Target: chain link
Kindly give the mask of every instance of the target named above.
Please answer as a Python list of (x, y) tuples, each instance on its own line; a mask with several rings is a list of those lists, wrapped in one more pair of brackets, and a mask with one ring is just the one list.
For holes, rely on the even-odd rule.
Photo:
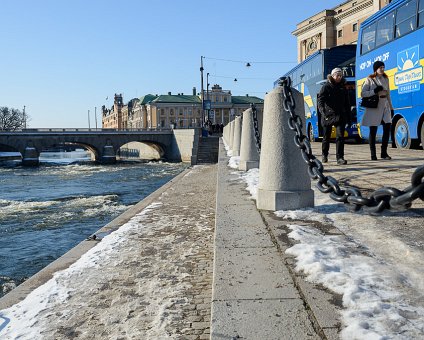
[(261, 142), (259, 129), (258, 122), (256, 106), (253, 104), (251, 104), (251, 108), (253, 113), (253, 123), (255, 139), (256, 148), (259, 156), (261, 152)]
[(424, 165), (417, 168), (411, 178), (411, 185), (403, 190), (390, 187), (383, 187), (376, 190), (368, 197), (363, 197), (360, 189), (349, 187), (341, 188), (337, 180), (333, 177), (324, 175), (324, 168), (321, 162), (313, 155), (311, 145), (308, 137), (303, 134), (301, 117), (296, 114), (294, 97), (291, 90), (291, 81), (290, 77), (284, 77), (279, 80), (279, 85), (282, 86), (284, 98), (283, 107), (290, 115), (288, 122), (290, 130), (295, 131), (294, 141), (295, 145), (300, 149), (302, 157), (308, 166), (308, 173), (311, 179), (317, 180), (316, 187), (323, 193), (328, 193), (333, 200), (345, 203), (353, 211), (358, 211), (362, 209), (366, 212), (371, 213), (379, 213), (386, 209), (407, 209), (411, 207), (413, 201), (418, 198), (424, 201)]

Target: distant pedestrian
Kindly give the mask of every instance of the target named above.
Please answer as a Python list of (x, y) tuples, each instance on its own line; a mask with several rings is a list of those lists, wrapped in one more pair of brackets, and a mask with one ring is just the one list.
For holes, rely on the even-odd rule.
[(336, 129), (336, 152), (337, 164), (342, 165), (347, 164), (347, 162), (344, 158), (344, 141), (345, 125), (346, 125), (351, 123), (351, 111), (348, 92), (345, 86), (346, 81), (343, 77), (341, 68), (334, 68), (327, 77), (327, 81), (322, 87), (318, 95), (318, 108), (321, 115), (321, 123), (323, 128), (322, 151), (322, 162), (324, 163), (328, 162), (328, 156), (330, 144), (330, 139), (333, 125)]
[(377, 108), (365, 108), (365, 112), (362, 121), (362, 126), (369, 126), (369, 141), (371, 156), (371, 160), (377, 160), (376, 151), (376, 135), (379, 124), (383, 126), (383, 132), (381, 148), (381, 158), (387, 160), (391, 159), (387, 152), (389, 137), (390, 137), (391, 123), (394, 111), (390, 95), (389, 81), (388, 77), (385, 73), (385, 64), (380, 61), (376, 61), (373, 65), (373, 73), (367, 77), (362, 87), (361, 98), (370, 97), (376, 94), (379, 96), (378, 104)]
[(206, 123), (206, 126), (208, 130), (208, 134), (211, 135), (213, 134), (213, 125), (211, 121), (211, 120), (208, 119)]

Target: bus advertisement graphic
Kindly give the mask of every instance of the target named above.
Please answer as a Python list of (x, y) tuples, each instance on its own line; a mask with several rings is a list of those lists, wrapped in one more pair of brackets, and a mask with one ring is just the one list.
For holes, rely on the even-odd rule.
[(412, 92), (420, 90), (420, 83), (423, 78), (423, 68), (420, 64), (419, 53), (419, 44), (404, 50), (397, 53), (397, 64), (398, 72), (394, 76), (394, 82), (398, 89), (398, 93), (400, 94)]

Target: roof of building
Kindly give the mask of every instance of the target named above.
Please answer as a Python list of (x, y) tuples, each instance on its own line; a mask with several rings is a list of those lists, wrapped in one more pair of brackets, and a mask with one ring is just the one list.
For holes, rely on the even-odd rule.
[(232, 96), (232, 98), (231, 99), (233, 104), (263, 104), (264, 102), (264, 100), (255, 96)]
[(147, 103), (152, 101), (158, 97), (158, 96), (150, 94), (147, 94), (147, 95), (140, 97), (140, 105), (142, 105), (147, 104)]
[(194, 95), (183, 95), (179, 94), (181, 95), (160, 95), (155, 99), (151, 102), (158, 103), (201, 103), (201, 101), (199, 97)]

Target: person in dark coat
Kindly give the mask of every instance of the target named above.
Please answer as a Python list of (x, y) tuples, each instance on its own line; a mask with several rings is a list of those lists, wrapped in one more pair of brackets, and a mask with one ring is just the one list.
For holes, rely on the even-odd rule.
[(345, 126), (351, 123), (351, 111), (348, 92), (345, 86), (346, 82), (342, 75), (342, 70), (339, 68), (334, 68), (327, 77), (327, 81), (322, 87), (318, 95), (318, 108), (321, 115), (321, 123), (323, 128), (322, 151), (322, 162), (324, 163), (328, 162), (328, 156), (330, 144), (330, 139), (333, 125), (336, 129), (336, 152), (337, 164), (342, 165), (347, 164), (347, 162), (344, 158), (344, 140)]

